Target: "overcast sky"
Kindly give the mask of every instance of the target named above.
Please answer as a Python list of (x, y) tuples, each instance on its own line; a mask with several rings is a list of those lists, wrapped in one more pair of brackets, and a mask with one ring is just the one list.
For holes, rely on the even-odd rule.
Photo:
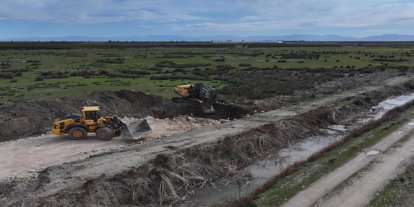
[(200, 36), (224, 35), (243, 36), (261, 35), (324, 34), (333, 34), (358, 37), (383, 34), (414, 34), (414, 0), (65, 0), (64, 0), (0, 0), (0, 38), (37, 37), (82, 36), (102, 37), (125, 36), (164, 35)]

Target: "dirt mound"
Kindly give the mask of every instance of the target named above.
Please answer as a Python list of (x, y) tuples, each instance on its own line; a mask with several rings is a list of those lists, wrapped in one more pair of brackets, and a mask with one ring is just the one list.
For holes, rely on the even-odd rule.
[(180, 104), (176, 104), (171, 101), (158, 96), (154, 96), (139, 92), (123, 90), (115, 92), (99, 92), (91, 94), (84, 98), (67, 97), (51, 101), (40, 101), (20, 102), (0, 108), (0, 141), (4, 141), (20, 137), (34, 135), (44, 133), (48, 131), (54, 119), (69, 114), (80, 114), (80, 108), (83, 104), (85, 100), (91, 100), (95, 101), (101, 106), (103, 114), (114, 114), (118, 116), (123, 116), (144, 117), (149, 115), (159, 118), (164, 118), (173, 117), (182, 114), (191, 113), (191, 106)]
[(53, 120), (59, 117), (69, 114), (79, 114), (81, 105), (82, 107), (85, 101), (96, 101), (101, 107), (102, 115), (113, 114), (120, 117), (126, 116), (140, 118), (151, 116), (157, 118), (172, 118), (181, 115), (191, 114), (195, 116), (217, 119), (230, 119), (239, 118), (250, 112), (249, 110), (237, 105), (218, 103), (214, 105), (216, 109), (216, 113), (212, 114), (203, 114), (200, 106), (179, 103), (175, 103), (170, 100), (159, 96), (149, 95), (142, 92), (138, 92), (126, 90), (112, 92), (97, 92), (82, 98), (78, 97), (66, 97), (54, 100), (30, 101), (24, 101), (0, 108), (0, 142), (26, 136), (38, 135), (49, 131)]
[[(142, 137), (142, 141), (147, 141), (155, 139), (162, 138), (173, 135), (173, 134), (177, 134), (196, 129), (217, 125), (223, 122), (225, 122), (228, 120), (218, 120), (188, 116), (181, 115), (176, 117), (172, 118), (161, 119), (150, 116), (145, 117), (145, 118), (153, 130)], [(121, 119), (125, 124), (131, 123), (139, 119), (136, 118), (125, 117)]]

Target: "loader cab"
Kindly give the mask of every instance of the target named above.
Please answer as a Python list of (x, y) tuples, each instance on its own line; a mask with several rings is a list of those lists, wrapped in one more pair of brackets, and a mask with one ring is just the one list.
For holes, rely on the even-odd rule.
[(92, 131), (96, 129), (98, 125), (98, 121), (101, 116), (99, 106), (85, 106), (83, 107), (82, 108), (82, 121), (88, 128), (88, 130)]

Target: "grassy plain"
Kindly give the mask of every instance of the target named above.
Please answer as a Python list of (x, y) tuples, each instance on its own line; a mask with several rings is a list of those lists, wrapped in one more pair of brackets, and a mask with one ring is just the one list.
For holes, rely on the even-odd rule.
[[(355, 73), (359, 70), (388, 69), (395, 69), (404, 70), (414, 65), (414, 43), (313, 43), (297, 42), (280, 44), (272, 43), (116, 43), (112, 42), (102, 43), (17, 43), (1, 42), (0, 47), (0, 104), (22, 100), (29, 100), (84, 95), (95, 91), (127, 89), (143, 91), (152, 94), (160, 95), (168, 98), (174, 96), (173, 85), (196, 82), (205, 82), (217, 88), (224, 94), (243, 94), (246, 90), (253, 91), (260, 87), (284, 88), (283, 90), (269, 89), (264, 92), (252, 92), (248, 98), (261, 98), (275, 94), (292, 93), (293, 90), (308, 87), (315, 81), (312, 76), (332, 72)], [(290, 80), (300, 85), (293, 86), (291, 90), (285, 88), (291, 84)], [(295, 78), (290, 78), (296, 73), (303, 74)]]

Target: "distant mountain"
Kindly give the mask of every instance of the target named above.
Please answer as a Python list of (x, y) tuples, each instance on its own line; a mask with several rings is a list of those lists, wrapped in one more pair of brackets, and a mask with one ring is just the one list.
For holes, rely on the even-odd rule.
[(414, 41), (414, 35), (408, 35), (390, 34), (384, 34), (386, 35), (371, 36), (363, 38), (360, 38), (361, 41)]
[(358, 39), (356, 38), (343, 36), (335, 35), (309, 35), (303, 34), (305, 35), (296, 35), (276, 36), (252, 36), (246, 37), (246, 40), (251, 41), (257, 40), (258, 41), (274, 40), (293, 41), (354, 41)]
[(190, 36), (168, 35), (157, 35), (137, 36), (115, 37), (99, 37), (77, 36), (53, 37), (38, 37), (20, 38), (4, 39), (0, 41), (240, 41), (238, 42), (245, 41), (301, 41), (414, 41), (414, 35), (384, 34), (386, 35), (371, 36), (360, 38), (336, 35), (310, 35), (304, 34), (302, 35), (296, 35), (274, 36), (260, 36), (262, 35), (240, 37), (227, 35), (222, 35), (199, 37)]

